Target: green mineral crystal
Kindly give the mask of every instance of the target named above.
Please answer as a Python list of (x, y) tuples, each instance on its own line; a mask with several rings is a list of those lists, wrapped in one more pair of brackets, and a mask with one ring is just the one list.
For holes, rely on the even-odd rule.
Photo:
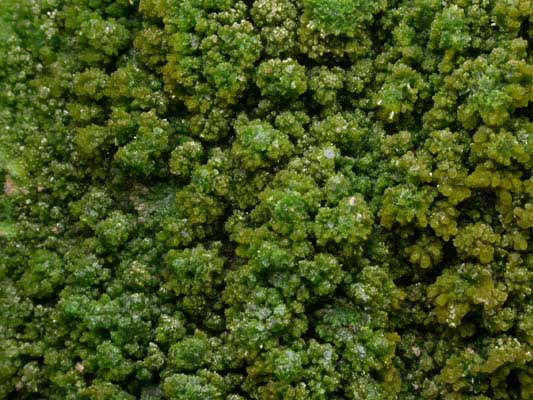
[(0, 399), (160, 400), (528, 400), (533, 399), (533, 7), (529, 0), (0, 0)]

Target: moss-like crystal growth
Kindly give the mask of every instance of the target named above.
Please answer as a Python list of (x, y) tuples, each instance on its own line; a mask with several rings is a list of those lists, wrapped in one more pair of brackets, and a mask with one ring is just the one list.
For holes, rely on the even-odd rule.
[(0, 0), (0, 399), (103, 400), (531, 400), (533, 396), (533, 8), (529, 0)]

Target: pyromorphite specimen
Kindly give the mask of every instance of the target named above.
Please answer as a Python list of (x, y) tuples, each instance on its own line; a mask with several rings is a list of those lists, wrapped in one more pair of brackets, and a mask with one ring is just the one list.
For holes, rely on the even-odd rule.
[(533, 5), (525, 0), (0, 0), (0, 399), (160, 400), (533, 400), (533, 246)]

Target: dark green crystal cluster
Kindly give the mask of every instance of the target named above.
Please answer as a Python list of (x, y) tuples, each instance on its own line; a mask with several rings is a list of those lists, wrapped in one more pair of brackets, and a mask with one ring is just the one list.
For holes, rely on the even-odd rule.
[(417, 400), (533, 400), (533, 2), (522, 0), (0, 0), (0, 360), (0, 399), (107, 400)]

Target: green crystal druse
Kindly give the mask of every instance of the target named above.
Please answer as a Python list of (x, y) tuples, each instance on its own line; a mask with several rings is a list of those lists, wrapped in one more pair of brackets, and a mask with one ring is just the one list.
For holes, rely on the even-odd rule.
[(0, 399), (115, 400), (532, 400), (533, 392), (533, 2), (525, 0), (0, 0)]

